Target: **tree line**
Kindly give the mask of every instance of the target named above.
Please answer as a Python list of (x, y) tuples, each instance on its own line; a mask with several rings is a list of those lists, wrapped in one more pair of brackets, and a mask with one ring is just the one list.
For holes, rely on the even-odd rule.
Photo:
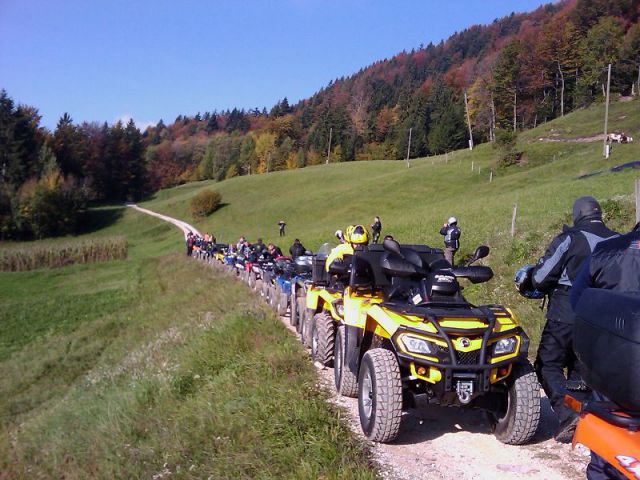
[(119, 122), (113, 125), (89, 123), (75, 125), (67, 113), (61, 117), (54, 131), (50, 132), (40, 125), (41, 118), (35, 108), (16, 104), (3, 89), (0, 93), (0, 239), (28, 239), (77, 233), (81, 227), (82, 216), (88, 203), (97, 201), (114, 202), (139, 199), (150, 190), (144, 154), (146, 147), (141, 133), (131, 120), (126, 126)]

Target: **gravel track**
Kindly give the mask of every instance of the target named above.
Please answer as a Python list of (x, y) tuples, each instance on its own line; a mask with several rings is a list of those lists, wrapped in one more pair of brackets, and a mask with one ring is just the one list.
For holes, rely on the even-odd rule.
[[(494, 437), (482, 411), (422, 405), (403, 414), (400, 434), (397, 440), (389, 444), (369, 442), (374, 461), (379, 467), (383, 478), (388, 480), (421, 479), (543, 480), (576, 480), (585, 478), (585, 471), (589, 458), (589, 451), (580, 445), (573, 451), (570, 445), (559, 444), (553, 438), (557, 423), (547, 399), (543, 396), (540, 427), (532, 443), (524, 446), (512, 446), (503, 444)], [(338, 407), (343, 417), (354, 433), (364, 439), (361, 432), (356, 399), (339, 396), (335, 393), (333, 369), (315, 363), (321, 387), (328, 393), (330, 402)], [(141, 212), (160, 218), (177, 226), (185, 235), (189, 231), (199, 233), (197, 229), (185, 222), (133, 205), (127, 205)], [(288, 316), (282, 316), (280, 321), (297, 338), (295, 328), (290, 325)]]

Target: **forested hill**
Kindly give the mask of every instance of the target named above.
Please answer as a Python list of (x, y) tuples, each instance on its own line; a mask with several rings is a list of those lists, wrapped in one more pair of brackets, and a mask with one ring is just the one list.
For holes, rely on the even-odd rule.
[(325, 161), (331, 132), (331, 161), (405, 158), (409, 132), (412, 128), (411, 157), (444, 152), (466, 146), (469, 134), (465, 124), (464, 91), (468, 94), (470, 118), (476, 143), (493, 139), (497, 129), (525, 129), (601, 99), (607, 64), (613, 62), (612, 91), (626, 95), (637, 93), (638, 69), (640, 62), (640, 0), (569, 0), (544, 6), (531, 13), (513, 14), (485, 26), (473, 26), (436, 45), (431, 44), (375, 63), (348, 77), (337, 79), (309, 98), (291, 106), (286, 98), (269, 110), (210, 112), (178, 117), (170, 126), (162, 123), (146, 132), (149, 147), (147, 157), (155, 173), (154, 186), (166, 186), (194, 179), (221, 179), (230, 176), (301, 167)]
[(178, 116), (172, 123), (161, 120), (141, 134), (133, 125), (74, 124), (66, 113), (53, 133), (42, 129), (36, 108), (14, 105), (6, 91), (0, 97), (0, 237), (41, 236), (73, 230), (74, 217), (62, 215), (59, 224), (35, 225), (44, 218), (33, 213), (57, 202), (63, 209), (76, 208), (87, 199), (109, 201), (138, 198), (148, 192), (193, 180), (218, 179), (321, 164), (329, 156), (330, 162), (405, 158), (411, 130), (410, 157), (419, 157), (465, 147), (469, 139), (464, 99), (466, 93), (474, 143), (494, 140), (497, 134), (526, 129), (602, 99), (608, 63), (612, 63), (612, 96), (637, 95), (640, 88), (640, 0), (563, 0), (527, 13), (513, 14), (483, 26), (472, 26), (435, 45), (431, 44), (381, 60), (348, 77), (336, 79), (309, 98), (291, 106), (286, 97), (270, 109), (207, 111)]

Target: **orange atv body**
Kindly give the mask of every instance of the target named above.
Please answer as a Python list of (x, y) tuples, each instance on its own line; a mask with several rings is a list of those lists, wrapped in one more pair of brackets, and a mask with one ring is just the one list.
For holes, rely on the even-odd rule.
[(627, 478), (635, 480), (640, 479), (640, 418), (633, 417), (621, 411), (614, 406), (605, 402), (589, 402), (581, 403), (571, 397), (566, 397), (566, 404), (580, 415), (573, 441), (573, 445), (582, 444), (601, 457)]

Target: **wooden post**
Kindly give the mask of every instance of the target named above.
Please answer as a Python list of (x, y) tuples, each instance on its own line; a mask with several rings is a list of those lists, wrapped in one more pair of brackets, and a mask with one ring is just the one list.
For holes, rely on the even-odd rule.
[(478, 170), (478, 174), (482, 173), (481, 172), (481, 167), (479, 167)]
[(332, 126), (330, 129), (329, 141), (327, 157), (326, 163), (328, 166), (330, 159), (331, 146), (332, 138)]
[(471, 170), (473, 173), (474, 169), (474, 161), (472, 161), (471, 164)]
[(640, 178), (639, 178), (635, 180), (635, 194), (636, 214), (636, 223), (640, 222)]
[(474, 145), (473, 141), (472, 130), (470, 119), (470, 115), (468, 105), (467, 92), (465, 89), (464, 94), (464, 99), (466, 115), (469, 133), (469, 150), (473, 150)]
[(445, 163), (448, 164), (448, 152), (445, 152)]
[(407, 147), (406, 165), (408, 169), (410, 166), (409, 160), (410, 158), (411, 136), (412, 138), (412, 128), (410, 128), (409, 130), (408, 149)]
[(491, 170), (490, 174), (489, 181), (491, 184), (493, 177), (493, 173)]
[(607, 86), (606, 93), (605, 112), (604, 127), (603, 154), (603, 156), (607, 157), (607, 142), (608, 118), (610, 89), (611, 73), (611, 64), (608, 64)]
[(517, 202), (513, 207), (512, 217), (511, 226), (511, 237), (514, 237), (515, 235), (516, 222), (517, 210)]

